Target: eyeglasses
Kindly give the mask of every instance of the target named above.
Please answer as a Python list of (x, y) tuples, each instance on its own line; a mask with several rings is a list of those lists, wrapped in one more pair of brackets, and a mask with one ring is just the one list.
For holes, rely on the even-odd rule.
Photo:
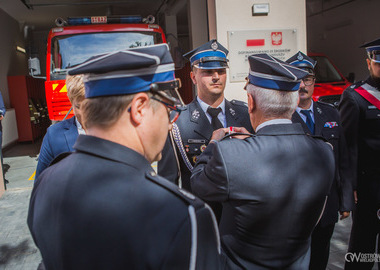
[(375, 62), (378, 63), (380, 63), (380, 51), (378, 50), (374, 50), (370, 52), (368, 52), (368, 55), (369, 59), (370, 59)]
[(172, 102), (174, 103), (172, 104), (177, 104), (177, 103), (183, 106), (184, 104), (179, 93), (178, 92), (178, 88), (182, 87), (181, 86), (181, 80), (177, 78), (175, 80), (164, 82), (160, 82), (152, 83), (150, 86), (150, 90), (152, 93)]
[(305, 86), (309, 86), (313, 84), (315, 80), (315, 77), (310, 76), (310, 77), (303, 78), (302, 80), (305, 85)]
[(169, 119), (169, 121), (171, 124), (175, 122), (178, 118), (182, 110), (181, 109), (181, 108), (163, 101), (154, 96), (151, 97), (151, 98), (161, 103), (169, 109), (168, 113)]

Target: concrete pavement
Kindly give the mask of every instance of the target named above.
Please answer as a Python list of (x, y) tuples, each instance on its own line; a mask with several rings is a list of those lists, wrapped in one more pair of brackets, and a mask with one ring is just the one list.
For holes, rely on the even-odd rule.
[(5, 194), (0, 199), (0, 270), (35, 270), (40, 262), (41, 258), (40, 254), (33, 241), (27, 226), (26, 221), (30, 196), (33, 185), (33, 181), (29, 180), (33, 173), (37, 163), (36, 159), (40, 146), (40, 142), (33, 144), (20, 144), (4, 152), (4, 163), (11, 166), (6, 174), (5, 178), (9, 180)]

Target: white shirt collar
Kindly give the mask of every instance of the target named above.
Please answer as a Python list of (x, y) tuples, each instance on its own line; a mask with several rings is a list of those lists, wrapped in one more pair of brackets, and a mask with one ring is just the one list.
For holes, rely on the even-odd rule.
[[(203, 101), (197, 96), (197, 100), (205, 114), (207, 114), (207, 110), (210, 105), (209, 105)], [(225, 99), (223, 99), (223, 100), (219, 106), (222, 110), (223, 116), (225, 113)]]
[(76, 127), (77, 125), (78, 134), (86, 135), (84, 134), (86, 134), (85, 131), (82, 126), (79, 122), (77, 118), (78, 117), (75, 117)]
[(255, 131), (256, 133), (262, 128), (269, 125), (280, 124), (292, 124), (292, 121), (289, 119), (272, 119), (274, 120), (269, 120), (262, 123), (258, 126), (257, 127)]
[[(313, 114), (314, 114), (313, 109), (313, 100), (311, 100), (311, 104), (309, 108), (307, 109), (306, 110), (310, 110), (312, 113)], [(303, 109), (299, 107), (296, 108), (297, 113), (301, 114), (301, 110), (305, 110), (305, 109)]]

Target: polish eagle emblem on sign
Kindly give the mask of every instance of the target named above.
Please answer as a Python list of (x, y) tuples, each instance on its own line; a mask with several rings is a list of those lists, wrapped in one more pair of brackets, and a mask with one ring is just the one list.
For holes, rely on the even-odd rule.
[(272, 32), (271, 35), (272, 45), (282, 45), (282, 32)]

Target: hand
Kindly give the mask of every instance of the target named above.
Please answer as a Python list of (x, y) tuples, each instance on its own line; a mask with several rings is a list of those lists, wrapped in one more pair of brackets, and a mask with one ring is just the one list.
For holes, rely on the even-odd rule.
[(346, 211), (342, 211), (344, 212), (340, 212), (340, 220), (342, 220), (350, 216), (350, 212)]
[(212, 135), (211, 140), (220, 141), (226, 134), (227, 132), (228, 134), (229, 129), (227, 128), (222, 128), (215, 130)]
[(356, 205), (358, 201), (357, 192), (358, 191), (354, 190), (354, 201)]
[[(230, 127), (226, 128), (221, 128), (214, 131), (212, 135), (211, 140), (213, 140), (220, 141), (225, 135), (229, 134), (229, 133), (231, 129), (232, 128), (232, 133), (241, 133), (250, 134), (244, 127)], [(236, 135), (238, 136), (231, 136), (231, 137), (239, 139), (244, 139), (248, 137), (249, 136), (240, 135)]]
[(4, 116), (2, 115), (0, 115), (0, 121), (3, 120)]
[[(247, 128), (241, 127), (233, 127), (233, 133), (238, 133), (251, 134), (245, 129)], [(250, 136), (239, 135), (235, 135), (237, 136), (232, 136), (230, 137), (240, 139), (244, 139)]]

